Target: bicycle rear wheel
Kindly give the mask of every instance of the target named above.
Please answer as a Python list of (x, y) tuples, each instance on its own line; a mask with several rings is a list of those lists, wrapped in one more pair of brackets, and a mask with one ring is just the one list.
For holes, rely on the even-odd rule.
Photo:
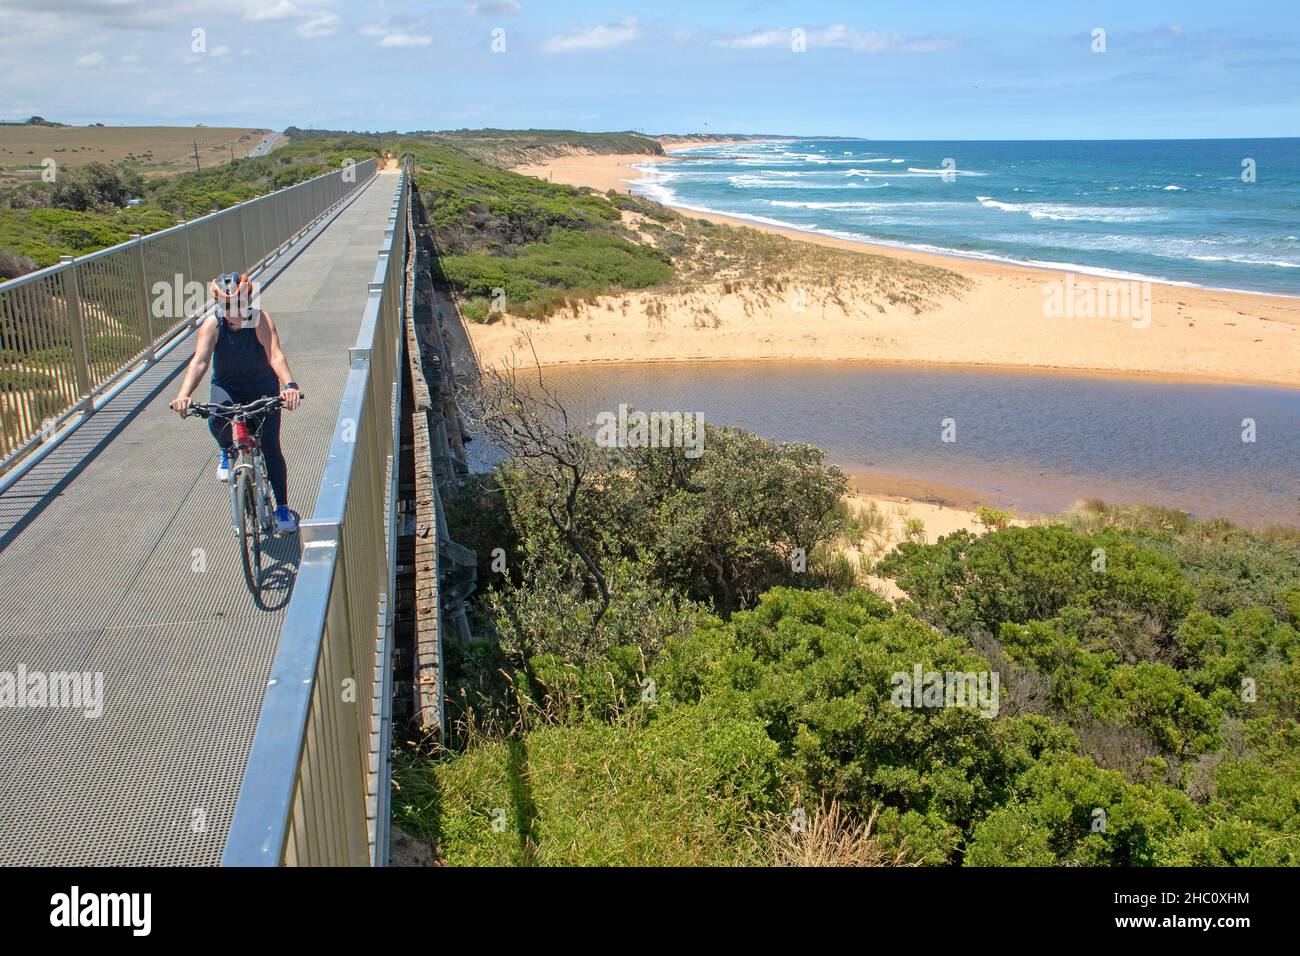
[(265, 535), (272, 536), (276, 534), (275, 511), (275, 503), (272, 490), (269, 483), (269, 479), (265, 477), (268, 473), (266, 467), (264, 458), (259, 452), (258, 465), (258, 474), (263, 475), (262, 488), (263, 497), (261, 514), (265, 522), (263, 529)]
[(239, 469), (238, 474), (237, 502), (238, 520), (242, 564), (247, 587), (254, 597), (259, 597), (262, 580), (261, 563), (261, 529), (257, 505), (256, 488), (251, 471), (247, 469)]

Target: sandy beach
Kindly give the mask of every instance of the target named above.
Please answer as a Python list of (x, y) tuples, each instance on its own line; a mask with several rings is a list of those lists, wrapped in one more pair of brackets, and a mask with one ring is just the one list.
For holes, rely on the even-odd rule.
[[(1149, 305), (1111, 317), (1051, 314), (1046, 304), (1094, 285), (1100, 294), (1121, 280), (899, 249), (752, 223), (713, 214), (686, 213), (696, 218), (785, 235), (797, 241), (946, 269), (967, 279), (963, 292), (945, 296), (921, 310), (859, 302), (850, 291), (809, 287), (788, 300), (778, 297), (757, 307), (722, 286), (707, 291), (709, 322), (700, 322), (700, 296), (653, 292), (613, 296), (541, 322), (506, 317), (471, 328), (474, 343), (485, 363), (505, 360), (522, 346), (526, 331), (543, 365), (644, 362), (816, 360), (1027, 368), (1171, 379), (1300, 387), (1300, 299), (1151, 283)], [(516, 171), (557, 182), (625, 193), (641, 174), (632, 166), (677, 159), (641, 155), (566, 156)], [(1136, 303), (1142, 284), (1132, 285)]]

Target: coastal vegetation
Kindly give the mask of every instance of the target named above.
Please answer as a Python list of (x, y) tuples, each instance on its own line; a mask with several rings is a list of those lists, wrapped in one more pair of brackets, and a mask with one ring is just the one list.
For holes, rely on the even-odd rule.
[[(373, 143), (356, 137), (334, 137), (289, 144), (263, 157), (237, 159), (224, 165), (158, 179), (144, 179), (132, 164), (95, 162), (62, 170), (53, 183), (31, 182), (0, 189), (0, 281), (57, 262), (61, 255), (83, 255), (127, 240), (132, 233), (146, 234), (174, 225), (179, 218), (194, 218), (335, 169), (347, 158), (359, 161), (382, 154)], [(127, 199), (140, 198), (138, 205), (124, 206)]]
[(542, 162), (553, 157), (578, 153), (663, 155), (664, 149), (656, 139), (635, 132), (591, 133), (568, 130), (503, 130), (488, 129), (444, 131), (427, 134), (430, 141), (454, 146), (473, 159), (503, 169), (524, 164)]
[(360, 135), (389, 149), (396, 146), (403, 150), (424, 145), (443, 145), (452, 147), (473, 160), (504, 169), (514, 166), (540, 162), (559, 156), (578, 154), (632, 154), (661, 155), (664, 151), (658, 140), (635, 132), (590, 132), (548, 129), (508, 130), (488, 128), (434, 131), (366, 133), (356, 134), (339, 131), (307, 130), (291, 126), (284, 134), (292, 141), (314, 138)]
[[(864, 301), (880, 312), (893, 305), (919, 313), (944, 296), (961, 293), (970, 283), (951, 271), (921, 263), (816, 246), (753, 229), (725, 226), (683, 215), (643, 198), (565, 186), (510, 172), (474, 158), (458, 145), (407, 146), (417, 162), (416, 181), (430, 219), (444, 280), (461, 300), (463, 313), (473, 321), (492, 321), (500, 312), (537, 320), (590, 304), (603, 297), (610, 308), (626, 293), (649, 289), (660, 295), (659, 308), (687, 308), (700, 326), (717, 325), (716, 305), (734, 299), (748, 314), (798, 293), (808, 310)], [(608, 142), (605, 149), (626, 148), (618, 142)]]
[[(447, 646), (450, 729), (444, 746), (415, 742), (398, 754), (394, 819), (453, 864), (1297, 865), (1300, 859), (1300, 536), (1294, 530), (1248, 531), (1166, 510), (1087, 503), (1060, 517), (1029, 522), (990, 509), (979, 516), (983, 531), (960, 531), (927, 544), (923, 530), (860, 569), (837, 567), (838, 546), (880, 531), (881, 517), (843, 505), (844, 478), (813, 446), (777, 444), (733, 429), (708, 428), (703, 454), (691, 460), (678, 449), (609, 449), (567, 426), (553, 395), (512, 375), (493, 373), (475, 407), (478, 428), (510, 456), (491, 474), (468, 479), (447, 499), (452, 534), (481, 556), (475, 643)], [(966, 675), (987, 697), (899, 695), (899, 681), (915, 674)], [(894, 581), (903, 596), (893, 603), (863, 584), (871, 574)]]
[(514, 314), (543, 317), (577, 301), (588, 301), (607, 291), (642, 288), (666, 281), (674, 274), (668, 257), (652, 246), (634, 242), (620, 224), (620, 211), (600, 195), (496, 169), (444, 145), (414, 150), (417, 166), (416, 182), (428, 214), (443, 277), (452, 290), (467, 300), (468, 313), (486, 320), (497, 302)]

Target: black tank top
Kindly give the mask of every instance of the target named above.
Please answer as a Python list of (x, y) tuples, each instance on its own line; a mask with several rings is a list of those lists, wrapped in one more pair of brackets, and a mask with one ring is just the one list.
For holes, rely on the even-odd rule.
[(269, 362), (265, 349), (258, 338), (256, 325), (248, 325), (238, 330), (231, 329), (224, 317), (218, 316), (218, 338), (213, 354), (213, 368), (212, 381), (234, 394), (258, 391), (273, 395), (278, 389), (278, 379)]

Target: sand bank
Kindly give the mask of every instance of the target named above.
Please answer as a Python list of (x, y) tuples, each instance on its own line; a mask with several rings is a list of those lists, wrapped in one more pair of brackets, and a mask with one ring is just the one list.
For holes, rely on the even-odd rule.
[[(541, 362), (547, 365), (710, 360), (715, 361), (843, 360), (911, 364), (1010, 367), (1300, 387), (1300, 299), (1152, 283), (1145, 318), (1135, 310), (1111, 317), (1047, 314), (1049, 297), (1073, 296), (1090, 283), (1114, 283), (1119, 280), (893, 248), (747, 222), (719, 215), (687, 213), (714, 222), (759, 229), (817, 245), (942, 267), (970, 280), (968, 289), (916, 314), (906, 307), (880, 309), (810, 288), (806, 302), (773, 300), (758, 308), (721, 288), (706, 290), (710, 321), (700, 322), (700, 297), (650, 292), (614, 296), (542, 323), (508, 317), (472, 329), (474, 342), (484, 362), (497, 362), (520, 348), (526, 330)], [(517, 171), (563, 183), (624, 191), (641, 175), (633, 165), (677, 161), (668, 155), (567, 156)]]

